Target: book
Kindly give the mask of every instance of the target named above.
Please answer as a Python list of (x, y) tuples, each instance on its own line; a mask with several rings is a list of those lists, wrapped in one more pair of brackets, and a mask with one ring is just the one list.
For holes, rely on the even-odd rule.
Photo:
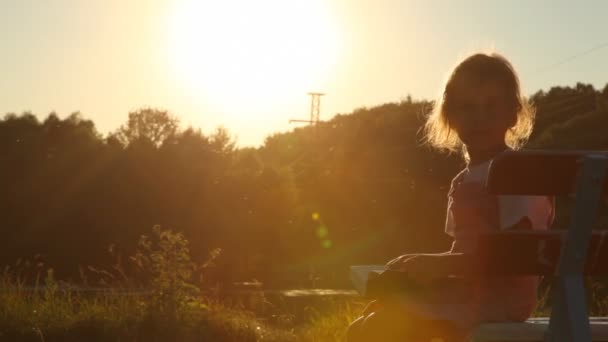
[[(391, 297), (395, 295), (410, 294), (420, 294), (427, 290), (429, 283), (419, 283), (416, 279), (411, 277), (407, 272), (396, 270), (392, 270), (383, 265), (356, 265), (351, 267), (351, 280), (355, 288), (360, 295), (372, 299), (377, 299)], [(444, 278), (439, 278), (437, 283), (440, 284), (445, 281)]]
[(374, 275), (379, 275), (386, 270), (386, 265), (354, 265), (350, 267), (350, 278), (353, 285), (355, 289), (360, 295), (364, 296), (368, 295), (367, 291), (368, 281), (372, 272)]

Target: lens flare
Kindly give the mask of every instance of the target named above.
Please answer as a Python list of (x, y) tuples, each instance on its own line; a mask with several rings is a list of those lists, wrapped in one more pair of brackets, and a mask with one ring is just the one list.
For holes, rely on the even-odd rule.
[(318, 238), (322, 239), (328, 236), (328, 230), (326, 226), (322, 225), (318, 227), (316, 233)]

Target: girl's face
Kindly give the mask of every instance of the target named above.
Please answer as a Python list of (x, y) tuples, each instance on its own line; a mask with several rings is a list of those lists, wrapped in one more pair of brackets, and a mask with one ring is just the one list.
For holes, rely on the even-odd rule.
[(516, 124), (516, 112), (508, 99), (504, 87), (495, 81), (489, 81), (478, 83), (474, 83), (463, 80), (460, 84), (456, 84), (449, 112), (450, 125), (458, 135), (461, 140), (466, 146), (468, 150), (483, 151), (497, 148), (505, 145), (505, 135), (508, 129)]

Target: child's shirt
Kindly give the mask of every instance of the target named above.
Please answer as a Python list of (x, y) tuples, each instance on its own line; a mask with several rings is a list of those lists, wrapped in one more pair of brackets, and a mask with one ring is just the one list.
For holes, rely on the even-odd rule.
[(448, 209), (445, 228), (445, 232), (454, 238), (452, 252), (474, 252), (475, 237), (480, 233), (508, 229), (520, 223), (522, 219), (528, 219), (532, 230), (547, 230), (553, 219), (553, 203), (551, 198), (543, 196), (492, 195), (487, 193), (484, 188), (491, 160), (487, 162), (466, 168), (453, 179), (450, 191), (448, 195)]
[[(454, 178), (448, 197), (448, 209), (445, 229), (446, 233), (454, 238), (451, 252), (474, 253), (478, 237), (481, 233), (512, 228), (525, 220), (523, 226), (536, 230), (547, 230), (552, 221), (554, 214), (553, 199), (545, 196), (529, 196), (495, 195), (488, 194), (484, 188), (491, 160), (484, 163), (468, 167)], [(535, 276), (518, 276), (502, 277), (494, 276), (492, 277), (483, 277), (477, 284), (474, 295), (477, 306), (471, 310), (477, 310), (475, 321), (526, 320), (536, 306), (537, 290), (539, 278)]]

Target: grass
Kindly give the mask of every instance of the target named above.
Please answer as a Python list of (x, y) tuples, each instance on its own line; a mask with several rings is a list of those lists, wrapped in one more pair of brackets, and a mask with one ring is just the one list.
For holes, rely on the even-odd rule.
[[(90, 268), (94, 274), (106, 276), (100, 283), (108, 285), (107, 290), (92, 292), (83, 292), (76, 286), (56, 280), (53, 270), (38, 263), (32, 270), (31, 264), (22, 265), (12, 269), (7, 266), (0, 275), (0, 341), (159, 341), (243, 341), (292, 342), (343, 341), (346, 328), (359, 314), (366, 303), (362, 300), (345, 297), (307, 297), (291, 298), (281, 297), (267, 298), (261, 290), (244, 298), (220, 298), (213, 295), (203, 295), (200, 288), (192, 281), (196, 272), (203, 271), (220, 252), (215, 251), (202, 267), (194, 264), (190, 259), (187, 241), (181, 234), (155, 227), (152, 238), (142, 237), (138, 253), (131, 259), (148, 281), (145, 292), (125, 291), (138, 289), (136, 282), (126, 274), (125, 268), (118, 264), (112, 267), (118, 274), (113, 275), (107, 271)], [(592, 314), (608, 315), (607, 282), (588, 281), (589, 294), (588, 303)], [(547, 292), (544, 291), (536, 315), (547, 315)], [(82, 273), (81, 285), (89, 285), (88, 278)], [(123, 290), (111, 290), (109, 286)]]
[(93, 293), (85, 293), (58, 285), (49, 269), (44, 281), (33, 288), (28, 288), (5, 270), (0, 280), (0, 341), (198, 341), (282, 341), (343, 341), (346, 326), (360, 311), (363, 303), (355, 300), (327, 299), (323, 305), (304, 307), (304, 316), (296, 319), (286, 306), (263, 315), (242, 306), (230, 306), (219, 301), (203, 297), (192, 298), (174, 318), (158, 312), (149, 294), (125, 294), (111, 290)]
[(347, 325), (355, 316), (361, 303), (333, 299), (300, 301), (297, 307), (280, 297), (272, 303), (260, 293), (243, 301), (231, 301), (203, 294), (193, 281), (194, 275), (212, 262), (219, 252), (215, 250), (202, 267), (191, 262), (187, 241), (181, 234), (155, 227), (150, 238), (142, 236), (139, 250), (131, 259), (148, 282), (143, 284), (147, 291), (136, 291), (134, 278), (129, 278), (121, 264), (114, 265), (110, 271), (87, 268), (97, 276), (102, 276), (99, 283), (106, 286), (106, 290), (83, 292), (91, 282), (81, 270), (81, 287), (56, 280), (53, 270), (39, 263), (34, 268), (31, 263), (17, 264), (15, 268), (6, 267), (0, 276), (0, 341), (196, 341), (261, 341), (276, 342), (305, 341), (341, 341)]
[(12, 275), (7, 267), (0, 280), (2, 287), (0, 294), (0, 335), (3, 340), (45, 341), (50, 340), (56, 340), (67, 335), (76, 335), (89, 331), (95, 331), (95, 335), (102, 336), (109, 333), (121, 331), (121, 335), (127, 333), (133, 322), (137, 322), (145, 314), (145, 308), (136, 297), (119, 297), (113, 296), (109, 293), (90, 296), (86, 296), (78, 292), (68, 289), (61, 289), (54, 279), (52, 270), (47, 270), (47, 275), (43, 284), (37, 284), (32, 288), (26, 287), (24, 283)]
[(5, 341), (198, 341), (295, 341), (296, 337), (291, 331), (275, 328), (259, 319), (252, 313), (242, 309), (233, 308), (202, 298), (193, 299), (181, 309), (177, 317), (171, 317), (154, 310), (154, 306), (148, 295), (123, 295), (112, 291), (90, 294), (78, 292), (73, 289), (61, 289), (48, 282), (32, 290), (12, 280), (5, 274), (1, 280), (3, 290), (0, 294), (0, 340)]
[[(272, 305), (263, 296), (255, 300), (229, 304), (230, 302), (203, 296), (189, 298), (176, 315), (170, 315), (159, 311), (153, 295), (149, 293), (128, 294), (111, 290), (91, 293), (83, 292), (56, 281), (52, 270), (46, 270), (44, 277), (29, 288), (25, 286), (25, 282), (7, 268), (0, 277), (0, 341), (201, 341), (279, 341), (283, 342), (298, 341), (343, 341), (346, 326), (358, 316), (366, 302), (360, 299), (333, 297), (300, 300), (298, 309), (284, 299), (271, 299)], [(535, 315), (547, 315), (546, 291)], [(606, 303), (604, 298), (598, 308), (590, 307), (596, 314), (606, 314)], [(265, 308), (260, 303), (269, 303)], [(591, 297), (596, 303), (598, 298)]]
[(344, 341), (346, 329), (349, 323), (358, 317), (362, 311), (364, 303), (359, 300), (335, 300), (328, 308), (321, 310), (311, 309), (312, 313), (309, 321), (299, 329), (298, 334), (301, 341)]

